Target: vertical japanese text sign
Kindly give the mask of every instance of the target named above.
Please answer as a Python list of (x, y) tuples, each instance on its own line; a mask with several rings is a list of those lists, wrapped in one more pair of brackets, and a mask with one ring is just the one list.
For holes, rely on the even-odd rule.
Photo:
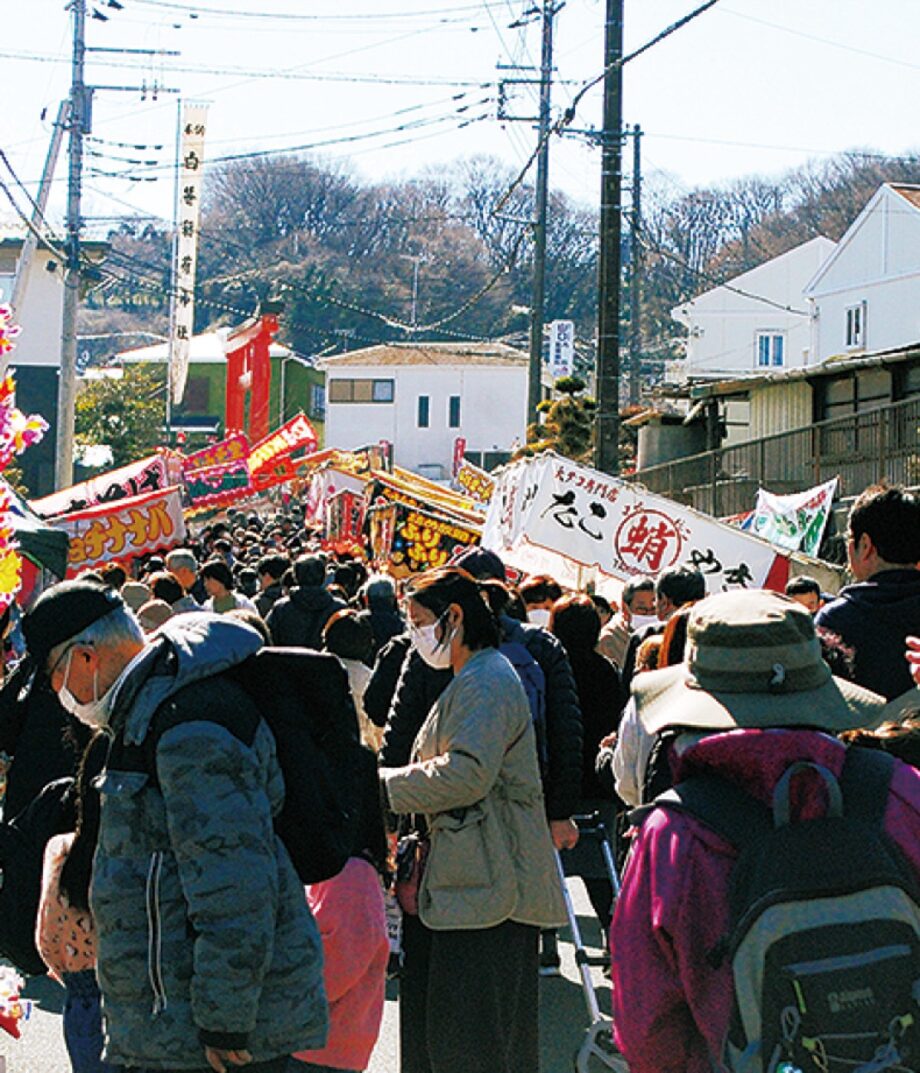
[(574, 322), (557, 320), (550, 323), (550, 368), (554, 379), (571, 375), (574, 367)]
[(204, 147), (208, 106), (184, 104), (181, 111), (176, 216), (177, 233), (174, 246), (173, 285), (169, 361), (172, 404), (181, 404), (185, 389), (194, 319), (194, 301)]

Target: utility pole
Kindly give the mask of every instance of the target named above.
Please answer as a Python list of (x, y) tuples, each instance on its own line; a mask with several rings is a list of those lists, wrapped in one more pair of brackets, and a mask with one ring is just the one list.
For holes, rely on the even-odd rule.
[(598, 470), (615, 475), (619, 468), (619, 394), (620, 372), (619, 333), (619, 297), (621, 262), (620, 239), (621, 232), (622, 126), (622, 78), (623, 0), (606, 0), (604, 66), (605, 70), (602, 145), (602, 171), (600, 225), (597, 376), (598, 398), (595, 459)]
[(629, 399), (630, 405), (636, 405), (640, 402), (641, 386), (641, 296), (643, 249), (642, 244), (641, 187), (641, 128), (637, 123), (632, 130), (633, 144), (632, 199), (630, 222), (630, 336)]
[(545, 294), (545, 276), (550, 123), (551, 119), (552, 60), (553, 52), (553, 19), (558, 9), (554, 5), (554, 0), (544, 0), (542, 15), (542, 40), (540, 94), (534, 232), (534, 264), (532, 285), (529, 361), (528, 425), (538, 421), (537, 409), (542, 396), (543, 338)]
[(45, 222), (44, 216), (65, 130), (69, 120), (70, 99), (60, 102), (57, 117), (54, 123), (51, 140), (45, 162), (32, 216), (34, 230), (27, 231), (17, 263), (10, 302), (17, 315), (21, 315), (29, 280), (31, 266), (38, 243), (37, 231), (41, 231)]
[(77, 328), (80, 282), (80, 244), (83, 138), (88, 125), (90, 98), (84, 79), (86, 0), (72, 0), (73, 34), (72, 77), (69, 116), (69, 168), (67, 214), (67, 263), (65, 272), (60, 376), (58, 389), (57, 432), (55, 479), (56, 489), (65, 488), (73, 483), (74, 409), (76, 382)]

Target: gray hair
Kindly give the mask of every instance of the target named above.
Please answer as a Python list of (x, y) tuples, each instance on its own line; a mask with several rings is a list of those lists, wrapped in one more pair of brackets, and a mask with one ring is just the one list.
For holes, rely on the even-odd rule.
[(114, 609), (90, 625), (73, 637), (56, 646), (49, 654), (52, 666), (58, 662), (68, 648), (78, 645), (88, 645), (98, 648), (117, 648), (127, 645), (145, 644), (145, 634), (135, 614), (126, 605)]
[(193, 552), (187, 549), (176, 549), (169, 552), (166, 557), (165, 562), (167, 569), (171, 570), (176, 568), (181, 569), (188, 569), (197, 572), (198, 568), (198, 562)]

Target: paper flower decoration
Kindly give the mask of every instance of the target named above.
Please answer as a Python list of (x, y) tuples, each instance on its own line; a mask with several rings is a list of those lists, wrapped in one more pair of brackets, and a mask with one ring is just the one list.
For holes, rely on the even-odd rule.
[(7, 375), (0, 383), (0, 470), (4, 469), (14, 457), (40, 440), (48, 428), (48, 424), (38, 415), (25, 415), (15, 406), (15, 383), (12, 375)]
[(23, 979), (10, 968), (0, 968), (0, 1028), (16, 1039), (20, 1038), (20, 1022), (28, 1020), (32, 1011), (32, 1004), (20, 998), (21, 990), (24, 984)]
[[(26, 415), (15, 406), (15, 382), (12, 375), (7, 374), (0, 381), (0, 471), (6, 468), (12, 459), (40, 440), (49, 426), (39, 415)], [(22, 562), (16, 551), (16, 543), (11, 522), (11, 502), (8, 490), (4, 487), (0, 491), (0, 611), (6, 611), (20, 588)], [(13, 323), (11, 307), (0, 304), (0, 358), (12, 351), (21, 329)]]
[(14, 324), (12, 319), (13, 315), (10, 305), (0, 305), (0, 356), (4, 355), (10, 352), (15, 345), (15, 341), (20, 332), (20, 327)]

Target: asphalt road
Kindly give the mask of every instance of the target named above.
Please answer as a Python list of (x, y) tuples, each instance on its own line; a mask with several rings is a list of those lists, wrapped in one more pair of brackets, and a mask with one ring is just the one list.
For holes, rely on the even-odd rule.
[[(540, 979), (541, 1073), (573, 1073), (575, 1055), (584, 1037), (587, 1021), (586, 1007), (567, 930), (560, 932), (561, 977)], [(23, 1038), (18, 1042), (0, 1033), (0, 1056), (6, 1060), (6, 1073), (69, 1073), (70, 1068), (61, 1032), (62, 989), (46, 978), (36, 978), (30, 982), (25, 994), (35, 1003), (32, 1019), (23, 1026)], [(382, 1030), (367, 1073), (398, 1073), (398, 1040), (396, 986), (390, 985)], [(570, 882), (580, 926), (590, 952), (599, 950), (600, 930), (578, 880)], [(602, 1011), (610, 1009), (610, 983), (597, 968), (592, 970)]]

